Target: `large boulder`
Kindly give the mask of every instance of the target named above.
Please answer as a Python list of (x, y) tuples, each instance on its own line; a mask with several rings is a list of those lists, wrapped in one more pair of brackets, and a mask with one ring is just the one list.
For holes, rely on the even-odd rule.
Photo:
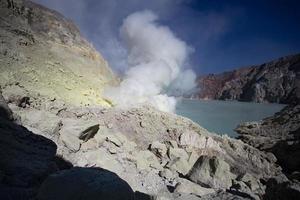
[(215, 190), (211, 188), (209, 188), (201, 187), (200, 185), (190, 181), (186, 179), (180, 178), (179, 181), (180, 182), (176, 185), (175, 192), (183, 194), (192, 194), (200, 196), (203, 196), (208, 194), (215, 193)]
[(232, 184), (232, 179), (235, 179), (234, 175), (230, 172), (230, 166), (225, 161), (218, 157), (215, 157), (201, 156), (195, 164), (191, 170), (188, 175), (188, 178), (194, 182), (205, 187), (220, 188), (225, 189), (229, 188)]
[(106, 170), (97, 168), (80, 168), (76, 167), (69, 170), (64, 170), (57, 173), (51, 175), (44, 181), (39, 190), (38, 195), (38, 200), (82, 200), (80, 199), (89, 200), (93, 200), (97, 199), (102, 200), (134, 200), (134, 194), (131, 188), (125, 181), (120, 178), (115, 174)]
[(189, 156), (187, 152), (184, 149), (180, 148), (174, 148), (170, 147), (168, 151), (168, 155), (170, 159), (170, 162), (168, 163), (168, 167), (173, 170), (183, 175), (186, 175), (192, 167), (192, 163), (191, 165), (188, 161)]
[(219, 142), (215, 141), (211, 136), (207, 135), (201, 135), (194, 131), (186, 131), (182, 133), (179, 138), (179, 143), (181, 146), (197, 148), (198, 149), (210, 149), (211, 151), (215, 151), (222, 152), (222, 150), (220, 147)]
[(143, 151), (140, 151), (134, 154), (134, 156), (136, 159), (136, 165), (138, 170), (150, 170), (150, 168), (161, 169), (162, 169), (162, 167), (159, 162), (157, 157), (151, 152), (147, 150)]

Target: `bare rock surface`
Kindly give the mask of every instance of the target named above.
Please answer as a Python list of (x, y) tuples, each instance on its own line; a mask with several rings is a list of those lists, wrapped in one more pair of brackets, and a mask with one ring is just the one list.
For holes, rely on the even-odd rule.
[[(281, 174), (281, 168), (276, 165), (276, 158), (262, 152), (238, 140), (224, 136), (215, 135), (188, 119), (172, 114), (158, 111), (151, 107), (143, 107), (128, 109), (93, 107), (78, 107), (42, 96), (40, 98), (28, 96), (31, 102), (24, 107), (18, 106), (16, 101), (9, 102), (9, 106), (21, 124), (30, 130), (55, 142), (57, 149), (57, 155), (76, 167), (87, 168), (100, 168), (114, 173), (121, 179), (127, 182), (133, 191), (145, 194), (152, 198), (161, 199), (209, 199), (218, 196), (230, 199), (234, 196), (241, 199), (260, 199), (265, 193), (265, 183), (271, 178)], [(44, 193), (43, 199), (49, 198), (50, 193)], [(218, 193), (222, 190), (226, 193)], [(205, 157), (207, 162), (202, 161)]]
[(2, 89), (14, 87), (21, 87), (24, 91), (32, 96), (41, 94), (52, 98), (63, 100), (71, 104), (80, 105), (90, 104), (91, 105), (110, 105), (100, 95), (104, 86), (116, 83), (116, 78), (109, 67), (107, 63), (97, 51), (83, 38), (78, 29), (74, 24), (55, 11), (46, 8), (31, 1), (25, 0), (0, 0), (0, 40), (1, 44), (0, 49), (0, 58), (1, 62), (0, 69), (0, 84)]
[(300, 54), (283, 57), (264, 64), (242, 68), (219, 74), (212, 74), (198, 78), (198, 84), (199, 92), (193, 96), (197, 97), (195, 98), (208, 99), (234, 100), (256, 102), (263, 102), (282, 103), (289, 104), (299, 102), (300, 98), (300, 75), (299, 71), (300, 67)]
[(293, 104), (286, 107), (282, 110), (274, 115), (263, 120), (258, 122), (249, 122), (239, 125), (236, 129), (239, 135), (239, 138), (245, 142), (261, 150), (273, 153), (278, 160), (278, 162), (283, 168), (286, 172), (291, 173), (294, 171), (300, 171), (300, 104)]
[(266, 118), (258, 122), (249, 122), (241, 124), (235, 129), (239, 134), (239, 138), (245, 142), (263, 151), (268, 152), (270, 159), (276, 159), (278, 164), (283, 168), (283, 171), (287, 177), (283, 175), (279, 175), (269, 179), (266, 185), (267, 186), (266, 190), (265, 199), (296, 199), (300, 198), (299, 176), (300, 166), (300, 108), (299, 104), (292, 104), (287, 106), (279, 112), (274, 115), (274, 116)]
[(194, 182), (205, 187), (218, 188), (223, 188), (227, 189), (228, 188), (232, 185), (232, 181), (235, 177), (234, 176), (230, 171), (230, 165), (220, 158), (216, 157), (213, 157), (201, 156), (194, 165), (189, 174), (188, 177)]
[[(53, 109), (61, 105), (60, 101), (51, 101), (51, 106), (46, 106), (50, 102), (46, 101), (35, 103), (38, 99), (32, 98), (32, 103), (25, 108), (16, 106), (14, 102), (9, 104), (14, 113), (19, 116), (20, 123), (29, 129), (49, 138), (56, 143), (58, 155), (76, 167), (90, 168), (97, 167), (113, 172), (128, 183), (133, 190), (141, 192), (157, 198), (179, 199), (184, 195), (190, 195), (186, 198), (197, 198), (222, 190), (232, 190), (238, 181), (243, 188), (234, 190), (246, 195), (251, 197), (262, 196), (265, 189), (262, 185), (261, 180), (267, 181), (271, 177), (281, 174), (281, 170), (275, 163), (276, 159), (270, 159), (268, 155), (238, 140), (213, 134), (188, 119), (172, 114), (161, 112), (149, 107), (132, 108), (127, 110), (114, 108), (109, 109), (98, 107), (75, 107), (64, 103), (61, 109)], [(31, 121), (29, 116), (39, 112), (39, 121), (45, 121), (49, 123), (37, 123), (33, 116)], [(208, 158), (207, 162), (199, 162), (204, 158)]]
[[(104, 199), (134, 199), (134, 193), (129, 185), (115, 174), (106, 170), (98, 168), (75, 168), (59, 171), (58, 170), (72, 167), (72, 164), (67, 164), (61, 157), (57, 157), (56, 153), (57, 147), (55, 143), (43, 136), (34, 134), (24, 127), (13, 122), (1, 115), (0, 122), (0, 199), (18, 200), (22, 199), (26, 200), (33, 199), (44, 200), (51, 199), (93, 199), (97, 198)], [(45, 124), (41, 124), (40, 128), (44, 135), (51, 136)], [(3, 97), (2, 107), (8, 108), (6, 102)], [(69, 139), (64, 139), (70, 143), (74, 142)], [(46, 119), (48, 115), (43, 115)], [(32, 124), (36, 127), (38, 124)], [(49, 123), (49, 127), (53, 126)], [(70, 148), (68, 145), (66, 148)]]

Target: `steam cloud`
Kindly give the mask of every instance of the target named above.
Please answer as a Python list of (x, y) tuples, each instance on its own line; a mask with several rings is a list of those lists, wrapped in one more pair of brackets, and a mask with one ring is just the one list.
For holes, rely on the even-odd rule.
[(120, 31), (120, 35), (126, 46), (128, 51), (128, 63), (129, 69), (125, 73), (124, 78), (119, 87), (109, 88), (105, 90), (104, 95), (111, 100), (118, 106), (123, 107), (130, 107), (142, 104), (149, 104), (160, 110), (168, 112), (175, 112), (176, 100), (174, 96), (168, 96), (167, 93), (174, 95), (181, 95), (190, 90), (195, 86), (195, 75), (193, 71), (188, 69), (184, 69), (189, 54), (191, 49), (186, 43), (176, 37), (168, 27), (157, 24), (158, 17), (151, 11), (143, 11), (130, 14), (124, 21)]

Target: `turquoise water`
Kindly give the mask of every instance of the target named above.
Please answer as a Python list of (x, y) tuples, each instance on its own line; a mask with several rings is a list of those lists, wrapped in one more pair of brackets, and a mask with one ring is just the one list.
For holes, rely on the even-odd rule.
[(176, 113), (189, 118), (201, 125), (203, 127), (212, 132), (219, 134), (226, 134), (232, 137), (238, 136), (234, 131), (234, 127), (235, 129), (239, 123), (250, 121), (258, 121), (266, 117), (272, 116), (275, 113), (281, 110), (285, 105), (279, 104), (270, 104), (252, 103), (231, 101), (199, 100), (195, 100), (183, 99), (179, 101), (177, 106)]

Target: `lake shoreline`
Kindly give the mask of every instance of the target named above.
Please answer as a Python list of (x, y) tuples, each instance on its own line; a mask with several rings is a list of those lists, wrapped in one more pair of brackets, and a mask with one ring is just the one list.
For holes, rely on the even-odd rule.
[(287, 105), (282, 104), (270, 103), (258, 103), (246, 102), (234, 101), (212, 100), (203, 100), (182, 98), (178, 99), (178, 103), (176, 111), (177, 114), (187, 117), (191, 119), (205, 128), (212, 132), (219, 134), (226, 134), (234, 138), (239, 135), (233, 130), (240, 124), (246, 122), (255, 121), (259, 121), (267, 117), (269, 117), (278, 112)]

